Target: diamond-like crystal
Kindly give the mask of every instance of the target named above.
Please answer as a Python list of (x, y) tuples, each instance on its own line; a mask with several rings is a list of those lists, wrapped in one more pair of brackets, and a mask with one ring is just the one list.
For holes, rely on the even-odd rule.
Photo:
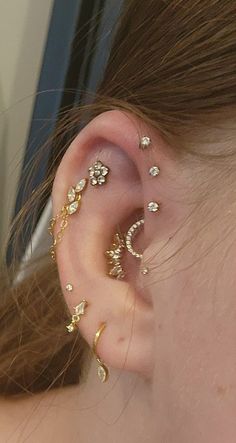
[(67, 206), (67, 211), (69, 215), (71, 215), (77, 211), (79, 205), (78, 201), (74, 201), (74, 202)]
[(96, 178), (92, 178), (90, 182), (92, 184), (90, 185), (94, 185), (93, 186), (97, 184), (98, 182)]
[(68, 283), (66, 286), (66, 290), (69, 292), (70, 292), (74, 289), (73, 288), (72, 284)]
[(104, 176), (100, 175), (97, 180), (99, 185), (103, 184), (105, 181), (106, 181)]
[(151, 139), (147, 136), (143, 136), (140, 141), (139, 148), (143, 150), (147, 148), (151, 143)]
[(149, 174), (154, 177), (158, 175), (160, 171), (159, 167), (157, 166), (152, 166), (149, 170)]
[(101, 172), (103, 176), (107, 175), (109, 171), (109, 170), (106, 166), (102, 166), (101, 168)]
[(87, 180), (86, 182), (86, 179), (81, 179), (77, 184), (75, 188), (76, 192), (80, 192), (85, 188)]
[(156, 202), (152, 202), (154, 201), (148, 203), (148, 210), (151, 212), (155, 212), (159, 210), (159, 204)]
[(84, 313), (85, 308), (87, 304), (88, 303), (84, 300), (80, 303), (74, 308), (75, 310), (76, 315), (83, 315)]
[(66, 326), (68, 332), (70, 333), (74, 331), (74, 326), (71, 322), (70, 324)]
[(76, 195), (76, 193), (74, 187), (70, 187), (67, 194), (68, 199), (70, 203), (74, 202)]
[(101, 381), (101, 382), (105, 382), (107, 378), (108, 374), (107, 370), (106, 369), (103, 365), (99, 365), (97, 370), (98, 376)]

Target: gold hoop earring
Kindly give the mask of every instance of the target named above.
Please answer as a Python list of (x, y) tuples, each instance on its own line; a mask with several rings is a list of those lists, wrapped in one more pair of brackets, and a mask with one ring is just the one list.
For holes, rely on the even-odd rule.
[(100, 358), (97, 354), (96, 350), (97, 344), (101, 334), (106, 326), (106, 323), (103, 322), (100, 326), (96, 332), (95, 337), (93, 343), (93, 351), (96, 359), (99, 365), (97, 369), (97, 373), (100, 380), (103, 383), (108, 380), (109, 375), (109, 371), (107, 367), (104, 362), (102, 362)]

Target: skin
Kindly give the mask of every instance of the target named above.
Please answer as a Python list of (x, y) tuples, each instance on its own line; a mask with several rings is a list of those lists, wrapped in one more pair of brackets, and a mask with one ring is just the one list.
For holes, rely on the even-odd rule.
[[(97, 351), (110, 370), (109, 380), (103, 384), (99, 382), (96, 373), (97, 364), (94, 358), (85, 384), (37, 395), (29, 399), (7, 400), (2, 401), (1, 436), (8, 442), (70, 442), (155, 443), (232, 443), (236, 441), (236, 396), (235, 387), (236, 347), (236, 298), (235, 207), (232, 184), (226, 179), (216, 180), (216, 170), (196, 161), (188, 164), (180, 161), (158, 133), (147, 127), (137, 119), (119, 111), (109, 111), (92, 120), (79, 134), (68, 149), (58, 169), (53, 188), (53, 213), (57, 213), (63, 204), (68, 187), (87, 175), (87, 168), (98, 158), (111, 168), (107, 183), (99, 189), (88, 186), (83, 195), (80, 213), (71, 217), (63, 239), (57, 250), (57, 261), (62, 288), (70, 310), (85, 297), (89, 305), (79, 324), (80, 332), (91, 346), (100, 321), (106, 321), (107, 325), (100, 338)], [(135, 250), (144, 251), (143, 260), (151, 269), (145, 277), (139, 271), (140, 261), (126, 253), (123, 263), (128, 275), (124, 282), (109, 278), (103, 253), (109, 246), (118, 224), (124, 231), (136, 220), (135, 212), (139, 208), (144, 208), (145, 227), (135, 239)], [(150, 135), (154, 147), (142, 152), (138, 147), (139, 134)], [(160, 202), (160, 213), (149, 213), (147, 203), (152, 200)], [(154, 178), (149, 176), (148, 168), (156, 163), (161, 169), (160, 175)], [(64, 289), (67, 282), (74, 284), (74, 291), (70, 294)], [(208, 197), (200, 201), (201, 195)]]

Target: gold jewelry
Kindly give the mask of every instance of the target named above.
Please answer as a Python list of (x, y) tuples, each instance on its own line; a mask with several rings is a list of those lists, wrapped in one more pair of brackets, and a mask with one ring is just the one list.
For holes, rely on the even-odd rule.
[(81, 316), (84, 315), (85, 311), (85, 309), (88, 305), (88, 303), (86, 300), (82, 300), (78, 305), (73, 308), (75, 310), (75, 314), (72, 315), (71, 322), (70, 324), (66, 326), (67, 331), (70, 333), (74, 331), (78, 325)]
[(121, 264), (122, 254), (123, 256), (123, 251), (125, 248), (125, 244), (124, 237), (121, 233), (116, 233), (113, 240), (112, 246), (110, 250), (105, 251), (105, 255), (111, 259), (107, 263), (112, 266), (109, 272), (109, 275), (118, 279), (120, 279), (124, 278), (125, 274), (124, 270)]
[(106, 382), (109, 376), (109, 371), (106, 365), (101, 360), (99, 356), (97, 355), (96, 350), (97, 344), (101, 334), (104, 329), (106, 325), (106, 323), (102, 323), (96, 333), (95, 336), (93, 343), (93, 350), (96, 359), (99, 364), (97, 371), (98, 376), (101, 382)]
[[(50, 219), (48, 230), (50, 235), (53, 237), (53, 243), (50, 248), (50, 252), (52, 260), (55, 261), (56, 259), (56, 247), (60, 242), (62, 238), (63, 233), (65, 229), (68, 225), (68, 217), (74, 213), (79, 209), (81, 200), (81, 193), (85, 188), (87, 184), (87, 179), (85, 178), (79, 181), (75, 187), (70, 187), (67, 193), (67, 198), (68, 202), (64, 205), (59, 213), (54, 217)], [(53, 232), (56, 221), (61, 218), (62, 219), (60, 225), (59, 231), (55, 234), (55, 237)]]
[(151, 140), (150, 137), (146, 136), (142, 136), (144, 137), (141, 137), (139, 144), (139, 148), (142, 150), (144, 150), (148, 148), (151, 144)]
[(109, 172), (109, 168), (100, 161), (96, 161), (88, 170), (90, 179), (90, 184), (93, 186), (100, 185), (104, 185), (102, 184), (106, 183), (106, 177)]
[(130, 253), (137, 258), (138, 258), (142, 259), (142, 255), (141, 253), (137, 253), (133, 248), (132, 243), (132, 241), (134, 237), (137, 233), (137, 230), (140, 229), (141, 226), (144, 225), (144, 219), (140, 219), (131, 226), (127, 232), (126, 236), (125, 237), (126, 246), (129, 253)]

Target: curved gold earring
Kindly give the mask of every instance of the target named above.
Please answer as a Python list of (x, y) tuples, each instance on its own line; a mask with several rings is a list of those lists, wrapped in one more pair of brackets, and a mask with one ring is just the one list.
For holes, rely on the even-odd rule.
[(106, 382), (109, 376), (109, 371), (107, 367), (104, 362), (103, 363), (98, 355), (97, 356), (96, 350), (97, 344), (99, 339), (102, 332), (106, 326), (106, 323), (103, 322), (100, 326), (96, 332), (95, 337), (93, 343), (93, 351), (96, 359), (99, 365), (97, 369), (97, 373), (99, 378), (101, 382)]

